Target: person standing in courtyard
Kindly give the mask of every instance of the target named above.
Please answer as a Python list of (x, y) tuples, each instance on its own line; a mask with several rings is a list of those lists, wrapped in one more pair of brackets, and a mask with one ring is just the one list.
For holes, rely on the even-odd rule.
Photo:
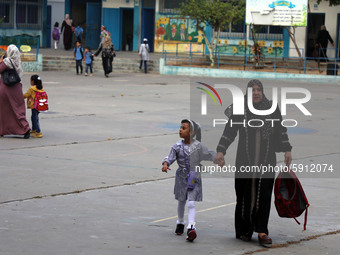
[(166, 172), (170, 170), (169, 166), (176, 161), (179, 167), (176, 172), (174, 192), (176, 201), (178, 199), (177, 211), (178, 215), (177, 224), (175, 232), (178, 235), (183, 235), (185, 224), (184, 217), (185, 205), (187, 204), (188, 209), (187, 240), (192, 242), (197, 236), (196, 229), (196, 212), (195, 201), (202, 201), (203, 198), (202, 189), (201, 171), (197, 171), (196, 167), (200, 166), (200, 162), (204, 160), (213, 161), (216, 155), (215, 152), (208, 150), (208, 148), (200, 142), (201, 138), (201, 130), (200, 125), (191, 120), (185, 119), (181, 121), (181, 126), (179, 131), (179, 135), (183, 140), (178, 141), (175, 145), (173, 145), (168, 156), (162, 161), (162, 172)]
[(111, 41), (111, 38), (108, 36), (106, 36), (103, 43), (100, 44), (100, 46), (94, 54), (94, 56), (98, 56), (101, 51), (102, 53), (102, 63), (105, 77), (108, 78), (110, 73), (112, 72), (112, 64), (113, 60), (116, 55), (114, 46)]
[(103, 24), (101, 27), (100, 39), (100, 43), (104, 43), (106, 37), (110, 37), (110, 33), (107, 31), (105, 26)]
[(144, 37), (143, 42), (140, 46), (139, 55), (141, 57), (139, 69), (141, 70), (141, 69), (144, 62), (144, 72), (147, 73), (147, 61), (149, 61), (149, 51), (150, 51), (147, 38), (145, 38)]
[(82, 38), (83, 34), (84, 31), (82, 27), (81, 28), (79, 23), (76, 28), (74, 29), (75, 39), (76, 37), (76, 42), (79, 41), (77, 42), (82, 42)]
[(88, 69), (90, 69), (90, 76), (93, 76), (92, 66), (93, 64), (93, 53), (92, 53), (90, 48), (88, 47), (85, 48), (84, 58), (86, 66), (85, 72), (85, 76), (89, 75), (88, 74)]
[[(269, 236), (268, 225), (271, 203), (271, 199), (275, 175), (274, 171), (263, 172), (260, 167), (265, 166), (276, 166), (276, 152), (284, 152), (284, 162), (288, 167), (292, 161), (291, 151), (292, 147), (289, 142), (286, 127), (282, 126), (282, 116), (278, 107), (272, 114), (266, 115), (256, 115), (249, 110), (247, 100), (248, 87), (252, 89), (252, 102), (255, 109), (260, 110), (266, 110), (271, 109), (272, 103), (268, 100), (264, 94), (262, 83), (258, 80), (251, 80), (248, 84), (244, 103), (245, 110), (243, 115), (233, 115), (233, 105), (229, 106), (225, 112), (229, 120), (225, 127), (223, 134), (217, 147), (217, 155), (215, 161), (221, 167), (225, 164), (224, 157), (228, 148), (239, 133), (236, 161), (235, 186), (236, 197), (235, 222), (236, 238), (245, 241), (250, 241), (254, 232), (258, 232), (258, 240), (261, 246), (271, 247), (272, 240)], [(256, 165), (260, 171), (246, 172), (241, 170), (247, 167), (251, 167)], [(273, 124), (265, 119), (277, 119)], [(251, 126), (247, 124), (249, 120), (253, 120)]]
[(84, 73), (83, 72), (83, 68), (82, 63), (84, 56), (84, 51), (82, 47), (81, 48), (81, 43), (78, 41), (76, 44), (76, 46), (73, 51), (76, 63), (76, 70), (77, 76), (79, 73), (79, 67), (80, 69), (80, 74)]
[(58, 48), (59, 41), (60, 37), (60, 33), (59, 24), (60, 23), (56, 22), (55, 23), (53, 31), (52, 36), (54, 43), (54, 49), (57, 50)]
[(6, 53), (7, 57), (5, 58), (1, 55), (0, 62), (0, 72), (1, 76), (0, 81), (0, 136), (9, 135), (22, 135), (26, 139), (30, 137), (30, 129), (29, 124), (26, 119), (26, 114), (25, 103), (23, 94), (22, 89), (22, 85), (20, 82), (10, 87), (4, 84), (4, 80), (3, 75), (4, 71), (15, 68), (20, 78), (23, 76), (23, 72), (21, 64), (20, 53), (18, 49), (14, 44), (9, 45)]
[(62, 24), (61, 29), (61, 33), (63, 33), (63, 42), (65, 50), (67, 50), (71, 49), (72, 45), (72, 37), (73, 33), (72, 28), (72, 21), (69, 17), (69, 14), (66, 14), (65, 17), (65, 19)]
[(34, 105), (36, 98), (36, 93), (39, 92), (44, 92), (43, 86), (42, 83), (40, 76), (36, 75), (32, 75), (31, 78), (30, 83), (31, 81), (31, 86), (28, 90), (24, 95), (24, 98), (27, 98), (27, 107), (29, 110), (30, 108), (32, 113), (31, 116), (32, 125), (31, 136), (37, 138), (42, 138), (43, 136), (40, 127), (39, 118), (39, 114), (40, 112), (36, 109), (35, 109)]
[(322, 25), (318, 34), (316, 42), (317, 45), (316, 46), (320, 48), (319, 53), (320, 59), (321, 57), (321, 62), (328, 62), (327, 52), (328, 42), (329, 40), (334, 48), (334, 42), (329, 33), (326, 29), (325, 25)]

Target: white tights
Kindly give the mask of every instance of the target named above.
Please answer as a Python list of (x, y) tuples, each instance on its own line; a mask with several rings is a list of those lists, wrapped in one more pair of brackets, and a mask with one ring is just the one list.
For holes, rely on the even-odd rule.
[(185, 206), (186, 202), (189, 202), (187, 203), (188, 211), (188, 223), (187, 228), (190, 229), (192, 225), (195, 227), (196, 211), (195, 205), (195, 201), (183, 201), (178, 201), (178, 208), (177, 206), (178, 217), (177, 224), (184, 224), (184, 216)]

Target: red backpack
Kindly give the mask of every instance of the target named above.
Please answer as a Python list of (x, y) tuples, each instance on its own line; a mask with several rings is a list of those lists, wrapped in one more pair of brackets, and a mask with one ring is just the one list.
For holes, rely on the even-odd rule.
[(280, 172), (275, 181), (274, 193), (275, 197), (275, 205), (278, 213), (280, 217), (293, 218), (299, 224), (301, 223), (295, 219), (299, 216), (305, 211), (304, 228), (306, 231), (307, 217), (307, 213), (309, 205), (308, 201), (300, 182), (294, 172), (290, 170)]
[(47, 111), (49, 109), (48, 104), (48, 97), (46, 92), (44, 91), (42, 92), (36, 92), (35, 97), (34, 104), (34, 108), (38, 111)]

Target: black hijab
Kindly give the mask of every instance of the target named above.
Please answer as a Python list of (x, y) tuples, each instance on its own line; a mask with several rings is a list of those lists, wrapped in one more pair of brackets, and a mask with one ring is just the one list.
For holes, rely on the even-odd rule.
[[(252, 125), (256, 126), (260, 126), (262, 127), (250, 127), (253, 128), (259, 128), (261, 132), (262, 136), (263, 139), (267, 140), (273, 132), (272, 122), (270, 121), (266, 121), (266, 119), (271, 119), (271, 115), (257, 115), (253, 113), (249, 110), (247, 101), (248, 99), (248, 88), (252, 88), (256, 85), (258, 85), (262, 93), (262, 99), (259, 103), (253, 104), (254, 108), (258, 110), (266, 110), (270, 109), (272, 104), (266, 97), (263, 91), (263, 87), (262, 82), (256, 79), (254, 79), (249, 81), (247, 85), (247, 90), (244, 98), (245, 110), (245, 116), (247, 120), (248, 121), (253, 119), (257, 119), (262, 120), (262, 122), (258, 121), (252, 121)], [(233, 105), (231, 105), (225, 110), (225, 114), (229, 119), (232, 114), (233, 109)], [(246, 124), (246, 127), (248, 127), (248, 124)], [(261, 125), (263, 121), (263, 125), (261, 126)]]

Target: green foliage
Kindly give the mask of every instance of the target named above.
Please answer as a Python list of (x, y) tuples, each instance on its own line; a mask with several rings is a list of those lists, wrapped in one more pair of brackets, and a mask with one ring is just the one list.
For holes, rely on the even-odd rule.
[(245, 0), (228, 0), (224, 1), (216, 0), (189, 0), (184, 3), (183, 2), (179, 11), (182, 16), (190, 16), (190, 18), (198, 20), (197, 24), (203, 23), (208, 24), (216, 31), (220, 28), (227, 26), (233, 21), (238, 22), (244, 20), (245, 8)]

